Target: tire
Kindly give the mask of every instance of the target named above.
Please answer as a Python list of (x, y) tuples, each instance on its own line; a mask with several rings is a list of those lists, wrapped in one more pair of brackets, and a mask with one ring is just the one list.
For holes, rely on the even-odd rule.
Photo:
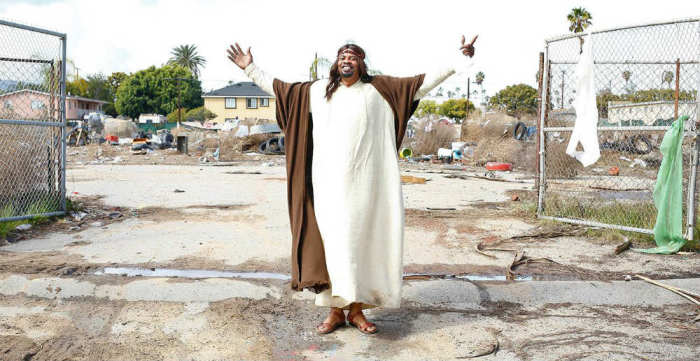
[(645, 154), (649, 154), (653, 149), (651, 142), (646, 136), (642, 135), (637, 135), (630, 138), (630, 150), (636, 154), (644, 155)]
[(527, 126), (522, 122), (518, 122), (515, 127), (513, 133), (514, 138), (517, 140), (521, 140), (526, 136), (527, 132)]
[(272, 138), (268, 139), (265, 151), (266, 154), (281, 154), (281, 151), (279, 143), (279, 138)]
[(266, 150), (268, 142), (266, 141), (264, 141), (259, 144), (258, 149), (259, 153), (266, 154)]
[(286, 137), (282, 136), (278, 138), (280, 139), (279, 140), (280, 150), (282, 154), (285, 154), (285, 138)]

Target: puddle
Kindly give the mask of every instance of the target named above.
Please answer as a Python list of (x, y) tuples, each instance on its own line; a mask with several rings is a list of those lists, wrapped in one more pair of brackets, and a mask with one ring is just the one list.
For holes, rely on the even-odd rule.
[[(291, 279), (290, 275), (286, 274), (263, 272), (242, 272), (192, 269), (190, 270), (159, 268), (116, 267), (115, 267), (107, 267), (94, 273), (97, 275), (116, 275), (130, 277), (170, 277), (196, 279), (209, 278), (228, 278), (268, 280), (270, 279), (286, 281)], [(490, 281), (506, 281), (505, 275), (452, 274), (427, 274), (409, 273), (404, 275), (403, 280), (434, 280), (438, 279), (451, 280)], [(518, 276), (514, 281), (528, 281), (533, 280), (532, 276)]]
[(146, 277), (172, 277), (197, 279), (204, 278), (229, 278), (252, 279), (269, 279), (282, 280), (286, 281), (291, 279), (290, 275), (285, 274), (262, 272), (237, 272), (227, 271), (205, 270), (187, 270), (156, 268), (141, 268), (119, 267), (107, 267), (102, 270), (96, 272), (95, 275), (119, 275), (129, 277), (135, 277), (139, 276)]
[[(483, 281), (507, 281), (506, 276), (504, 275), (495, 275), (473, 274), (414, 274), (410, 273), (408, 274), (404, 274), (404, 280), (433, 280), (437, 279), (454, 280)], [(533, 276), (528, 276), (520, 275), (515, 278), (515, 281), (529, 281), (533, 280)]]

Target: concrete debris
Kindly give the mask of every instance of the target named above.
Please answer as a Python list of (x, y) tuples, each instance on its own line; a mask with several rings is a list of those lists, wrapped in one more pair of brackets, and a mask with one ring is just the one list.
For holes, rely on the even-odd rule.
[(174, 193), (182, 193), (186, 192), (184, 190), (176, 189), (175, 188)]

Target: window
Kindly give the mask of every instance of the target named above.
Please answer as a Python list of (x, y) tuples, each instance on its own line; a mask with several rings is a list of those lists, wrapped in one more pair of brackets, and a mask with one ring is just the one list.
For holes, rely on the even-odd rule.
[(263, 107), (269, 107), (269, 99), (267, 98), (261, 98), (260, 101), (260, 106)]
[(225, 98), (225, 108), (230, 109), (235, 109), (236, 107), (236, 98)]
[(257, 98), (247, 98), (247, 108), (257, 108)]
[(31, 103), (31, 109), (35, 110), (44, 108), (44, 104), (42, 101), (38, 100), (32, 100)]

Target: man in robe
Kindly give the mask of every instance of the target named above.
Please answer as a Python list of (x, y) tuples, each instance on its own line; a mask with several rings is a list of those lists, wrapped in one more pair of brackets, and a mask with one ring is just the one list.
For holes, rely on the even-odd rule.
[(229, 59), (245, 71), (246, 75), (261, 88), (276, 97), (276, 118), (285, 135), (288, 204), (292, 238), (292, 290), (309, 289), (316, 293), (315, 305), (330, 307), (330, 315), (316, 328), (319, 334), (329, 333), (346, 324), (344, 309), (348, 310), (347, 322), (366, 334), (377, 333), (377, 326), (365, 318), (362, 310), (375, 307), (398, 308), (401, 300), (404, 211), (397, 154), (409, 120), (421, 98), (456, 71), (467, 68), (467, 56), (473, 57), (476, 37), (468, 44), (462, 35), (461, 46), (455, 48), (452, 66), (432, 74), (401, 78), (380, 75), (371, 76), (367, 73), (364, 50), (355, 44), (346, 44), (339, 49), (328, 79), (311, 82), (288, 83), (271, 77), (255, 65), (250, 48), (244, 52), (237, 43), (227, 50)]

